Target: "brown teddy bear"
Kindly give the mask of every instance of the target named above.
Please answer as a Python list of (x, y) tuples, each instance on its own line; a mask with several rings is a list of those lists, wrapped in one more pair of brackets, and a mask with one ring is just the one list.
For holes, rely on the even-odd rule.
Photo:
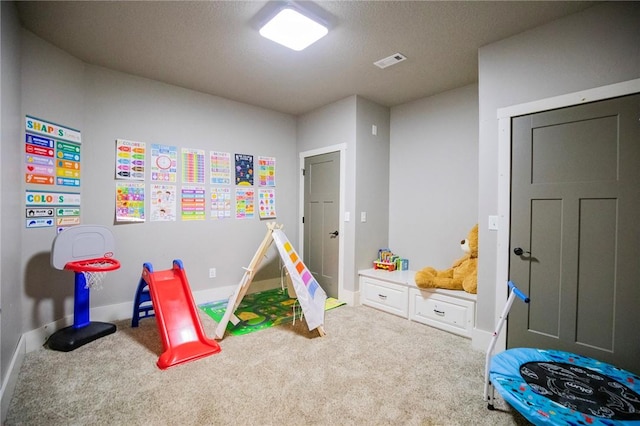
[(468, 254), (454, 262), (451, 268), (439, 271), (431, 267), (426, 267), (415, 274), (415, 281), (417, 286), (423, 288), (442, 288), (456, 290), (464, 290), (469, 293), (475, 294), (477, 290), (478, 235), (478, 225), (476, 224), (472, 229), (466, 239), (461, 241), (461, 248)]

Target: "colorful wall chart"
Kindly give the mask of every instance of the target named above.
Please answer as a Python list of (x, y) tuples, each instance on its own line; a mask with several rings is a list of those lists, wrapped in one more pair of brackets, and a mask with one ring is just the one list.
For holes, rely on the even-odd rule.
[(150, 221), (176, 221), (176, 186), (167, 184), (151, 184), (150, 191)]
[(258, 188), (258, 201), (259, 217), (262, 219), (272, 218), (276, 218), (275, 199), (275, 189), (269, 188)]
[(177, 160), (178, 156), (177, 152), (177, 148), (178, 147), (158, 144), (151, 144), (151, 181), (171, 183), (175, 183), (177, 179)]
[(236, 219), (253, 219), (255, 215), (255, 211), (254, 190), (250, 188), (241, 188), (239, 186), (236, 190)]
[(55, 142), (53, 139), (33, 134), (25, 133), (25, 183), (32, 184), (55, 185), (55, 163), (54, 156)]
[(205, 184), (205, 150), (182, 148), (182, 183), (188, 183)]
[(116, 182), (116, 222), (145, 222), (145, 183), (121, 182)]
[(230, 153), (224, 152), (210, 151), (210, 183), (213, 185), (231, 185), (231, 174), (232, 170)]
[(252, 186), (254, 182), (254, 174), (253, 155), (241, 154), (235, 154), (235, 184), (239, 186)]
[(211, 215), (210, 215), (212, 219), (231, 219), (231, 188), (215, 187), (211, 189)]
[(145, 180), (146, 153), (146, 147), (144, 142), (139, 142), (120, 139), (116, 139), (116, 156), (115, 173), (116, 179), (139, 180)]
[(275, 157), (264, 157), (260, 156), (262, 157), (258, 157), (258, 177), (260, 186), (275, 186), (275, 169), (276, 161)]
[(58, 233), (67, 226), (76, 225), (80, 223), (80, 207), (81, 195), (77, 193), (54, 192), (44, 191), (27, 190), (25, 193), (25, 206), (26, 228), (37, 228), (58, 226)]
[(206, 207), (205, 188), (198, 186), (183, 186), (181, 189), (181, 217), (183, 221), (202, 220), (206, 219)]
[(80, 144), (72, 143), (61, 141), (56, 141), (56, 184), (64, 186), (73, 186), (80, 187)]

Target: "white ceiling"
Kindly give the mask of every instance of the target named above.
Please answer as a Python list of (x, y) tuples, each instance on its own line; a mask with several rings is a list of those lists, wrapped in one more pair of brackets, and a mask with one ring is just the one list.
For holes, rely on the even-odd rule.
[[(595, 2), (569, 1), (492, 1), (319, 1), (314, 5), (321, 8), (331, 27), (328, 35), (302, 52), (295, 52), (261, 37), (257, 31), (258, 14), (262, 9), (274, 6), (264, 1), (43, 1), (17, 2), (18, 12), (23, 26), (40, 37), (87, 63), (274, 110), (297, 115), (355, 94), (386, 106), (393, 106), (477, 82), (477, 48), (595, 5)], [(404, 54), (407, 60), (384, 70), (375, 67), (372, 63), (397, 52)]]

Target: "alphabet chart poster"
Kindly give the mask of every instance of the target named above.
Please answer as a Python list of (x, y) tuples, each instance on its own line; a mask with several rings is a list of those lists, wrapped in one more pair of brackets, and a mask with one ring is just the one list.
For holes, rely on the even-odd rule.
[(176, 186), (168, 184), (151, 184), (150, 193), (150, 221), (176, 221)]
[(215, 187), (211, 189), (211, 219), (231, 219), (231, 188), (225, 187)]
[(231, 160), (230, 153), (224, 152), (210, 151), (210, 183), (213, 185), (221, 184), (222, 185), (231, 185)]
[(182, 182), (186, 183), (205, 184), (205, 150), (182, 148)]
[(268, 186), (270, 187), (275, 186), (275, 168), (276, 162), (275, 157), (264, 157), (260, 156), (262, 157), (258, 157), (258, 166), (259, 186)]
[(242, 188), (238, 187), (236, 190), (236, 219), (253, 219), (254, 217), (255, 206), (254, 195), (254, 190), (250, 188)]
[(235, 154), (235, 177), (236, 181), (235, 184), (239, 186), (253, 186), (254, 180), (254, 174), (253, 155), (241, 154)]
[(204, 220), (206, 217), (206, 209), (205, 188), (200, 186), (183, 186), (181, 189), (181, 217), (183, 221)]
[(170, 183), (176, 182), (177, 178), (177, 159), (178, 155), (176, 146), (172, 146), (157, 144), (151, 144), (151, 181)]
[(115, 173), (116, 179), (137, 180), (145, 180), (146, 143), (142, 142), (131, 141), (122, 139), (116, 139), (116, 154)]
[(121, 182), (116, 182), (116, 222), (145, 222), (145, 183)]
[(260, 219), (276, 218), (275, 199), (275, 189), (269, 188), (258, 188), (258, 201), (259, 215)]

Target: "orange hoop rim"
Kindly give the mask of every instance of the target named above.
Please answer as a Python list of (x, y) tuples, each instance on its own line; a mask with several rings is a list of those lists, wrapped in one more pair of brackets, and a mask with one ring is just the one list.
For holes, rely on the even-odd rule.
[(102, 257), (104, 258), (98, 258), (82, 260), (73, 262), (69, 262), (65, 265), (65, 269), (72, 270), (76, 272), (105, 272), (115, 270), (120, 268), (120, 263), (117, 259)]

